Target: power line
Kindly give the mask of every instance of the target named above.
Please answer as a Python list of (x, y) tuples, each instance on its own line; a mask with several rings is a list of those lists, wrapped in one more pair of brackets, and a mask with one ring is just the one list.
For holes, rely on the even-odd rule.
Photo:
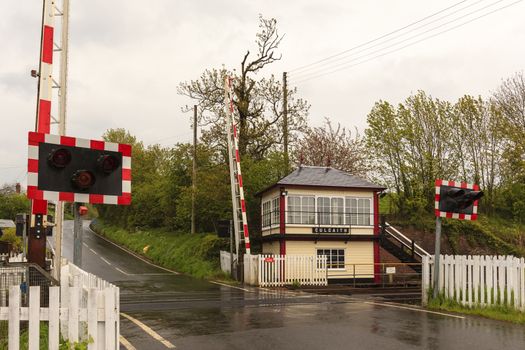
[(332, 66), (322, 68), (316, 71), (307, 73), (307, 75), (297, 78), (298, 80), (302, 80), (306, 78), (309, 78), (313, 75), (321, 73), (322, 71), (348, 65), (350, 63), (382, 51), (398, 45), (420, 36), (446, 26), (449, 24), (456, 22), (471, 15), (484, 10), (497, 4), (505, 0), (499, 0), (483, 7), (470, 12), (454, 19), (436, 26), (432, 28), (419, 33), (379, 49), (362, 55), (351, 59), (345, 62), (341, 63)]
[(294, 82), (296, 84), (300, 83), (322, 76), (330, 74), (346, 69), (362, 64), (377, 58), (382, 57), (391, 53), (399, 51), (405, 48), (416, 44), (434, 37), (443, 34), (452, 30), (458, 28), (494, 13), (512, 6), (524, 0), (519, 0), (514, 2), (491, 11), (462, 23), (439, 32), (428, 36), (421, 39), (400, 47), (372, 57), (356, 63), (351, 65), (344, 65), (343, 67), (331, 70), (312, 76), (304, 78)]
[(371, 40), (353, 47), (344, 51), (314, 62), (289, 70), (289, 72), (299, 71), (310, 66), (329, 60), (332, 58), (340, 56), (353, 50), (364, 46), (384, 38), (403, 30), (421, 22), (429, 18), (431, 18), (437, 15), (457, 6), (467, 1), (468, 0), (463, 0), (448, 7), (425, 17), (393, 31)]
[[(418, 26), (398, 35), (385, 40), (379, 42), (371, 46), (365, 47), (349, 55), (345, 55), (337, 54), (341, 56), (334, 59), (330, 59), (331, 62), (324, 65), (329, 66), (338, 61), (344, 60), (360, 53), (370, 50), (374, 48), (390, 42), (394, 40), (402, 37), (408, 34), (417, 30), (428, 26), (432, 24), (440, 21), (457, 13), (465, 10), (476, 5), (486, 0), (479, 0), (475, 2), (454, 11), (431, 21)], [(296, 77), (302, 78), (311, 74), (314, 74), (328, 67), (318, 66), (312, 66), (292, 76), (298, 78)], [(465, 15), (466, 16), (482, 10), (504, 0), (500, 0), (478, 9)], [(431, 30), (427, 30), (412, 37), (411, 38), (424, 34)], [(452, 22), (442, 23), (441, 26), (451, 23)], [(438, 26), (432, 29), (440, 28), (439, 24)], [(362, 44), (361, 47), (366, 46), (366, 44)], [(456, 19), (457, 20), (461, 19), (461, 16)], [(314, 70), (313, 72), (310, 70)]]

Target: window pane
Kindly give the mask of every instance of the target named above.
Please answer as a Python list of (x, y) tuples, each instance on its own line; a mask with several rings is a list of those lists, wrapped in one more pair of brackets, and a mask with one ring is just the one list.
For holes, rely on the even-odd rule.
[(315, 197), (308, 197), (304, 196), (306, 197), (302, 197), (301, 210), (301, 223), (306, 224), (315, 224)]
[(357, 215), (358, 211), (357, 206), (357, 199), (355, 198), (346, 198), (346, 206), (345, 210), (347, 215), (347, 222), (345, 223), (352, 225), (357, 225)]
[(343, 213), (344, 209), (343, 200), (342, 198), (331, 198), (331, 202), (332, 222), (330, 222), (334, 225), (342, 225), (344, 224), (343, 217)]
[(293, 224), (300, 223), (300, 221), (296, 219), (299, 217), (300, 219), (300, 197), (296, 196), (290, 196), (287, 198), (288, 204), (287, 210), (288, 214), (288, 223)]
[(370, 199), (359, 199), (359, 213), (358, 224), (360, 225), (369, 226), (370, 224), (370, 203), (371, 203)]
[(322, 255), (326, 255), (327, 257), (327, 267), (330, 269), (344, 269), (345, 267), (345, 263), (344, 250), (336, 249), (317, 249), (317, 254), (318, 256)]
[(319, 223), (323, 225), (327, 225), (331, 223), (330, 216), (330, 198), (326, 197), (319, 197), (318, 200), (318, 209)]
[(280, 199), (277, 197), (272, 200), (272, 206), (271, 210), (272, 210), (271, 220), (271, 224), (274, 225), (278, 225), (280, 222)]

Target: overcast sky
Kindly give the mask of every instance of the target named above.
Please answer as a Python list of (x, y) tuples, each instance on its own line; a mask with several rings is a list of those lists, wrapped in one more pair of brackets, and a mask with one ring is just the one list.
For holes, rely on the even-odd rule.
[[(258, 13), (278, 19), (279, 32), (286, 34), (279, 50), (283, 59), (266, 68), (260, 75), (275, 74), (280, 77), (282, 73), (338, 53), (397, 29), (454, 4), (460, 1), (383, 0), (359, 1), (324, 0), (244, 0), (152, 0), (147, 2), (134, 0), (71, 0), (67, 135), (98, 139), (107, 128), (124, 127), (148, 144), (157, 142), (166, 145), (191, 140), (189, 117), (180, 112), (180, 107), (193, 102), (176, 94), (178, 82), (198, 78), (203, 69), (217, 67), (237, 68), (247, 48), (255, 52), (254, 41), (258, 26)], [(420, 88), (436, 98), (455, 100), (465, 94), (488, 96), (503, 79), (524, 68), (525, 56), (525, 3), (520, 3), (461, 27), (359, 65), (303, 82), (298, 71), (290, 73), (291, 86), (298, 81), (299, 94), (311, 103), (310, 123), (318, 126), (326, 116), (346, 127), (366, 128), (366, 114), (379, 99), (398, 103)], [(25, 182), (27, 150), (27, 131), (34, 129), (37, 80), (30, 77), (29, 70), (38, 68), (42, 0), (2, 1), (3, 17), (0, 26), (0, 41), (3, 45), (0, 64), (0, 183), (20, 181)], [(489, 6), (484, 10), (376, 54), (359, 53), (331, 64), (356, 63), (428, 36), (513, 2), (509, 0), (469, 0), (432, 19), (459, 11), (434, 24), (414, 31), (407, 36), (416, 35), (474, 10)], [(367, 51), (379, 50), (405, 37)], [(328, 67), (328, 61), (319, 67)]]

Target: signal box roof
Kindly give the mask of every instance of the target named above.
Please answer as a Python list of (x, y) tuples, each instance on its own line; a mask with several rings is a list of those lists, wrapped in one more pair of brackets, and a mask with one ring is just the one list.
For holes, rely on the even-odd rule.
[(294, 170), (294, 171), (271, 186), (256, 194), (259, 195), (277, 186), (297, 186), (320, 187), (344, 188), (361, 189), (366, 189), (380, 191), (385, 189), (385, 187), (378, 185), (343, 171), (329, 167), (305, 166), (303, 165)]

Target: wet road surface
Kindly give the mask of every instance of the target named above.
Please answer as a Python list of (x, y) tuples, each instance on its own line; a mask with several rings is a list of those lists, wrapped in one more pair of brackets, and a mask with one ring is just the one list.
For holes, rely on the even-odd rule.
[[(426, 312), (412, 306), (405, 306), (362, 297), (354, 298), (347, 296), (323, 295), (253, 288), (223, 286), (160, 269), (137, 258), (91, 232), (85, 225), (82, 268), (121, 287), (121, 312), (129, 317), (121, 317), (121, 334), (128, 341), (127, 348), (153, 350), (174, 347), (178, 349), (298, 349), (302, 350), (317, 349), (511, 349), (525, 350), (525, 327), (476, 317)], [(66, 222), (64, 232), (64, 256), (72, 261), (72, 222)]]

